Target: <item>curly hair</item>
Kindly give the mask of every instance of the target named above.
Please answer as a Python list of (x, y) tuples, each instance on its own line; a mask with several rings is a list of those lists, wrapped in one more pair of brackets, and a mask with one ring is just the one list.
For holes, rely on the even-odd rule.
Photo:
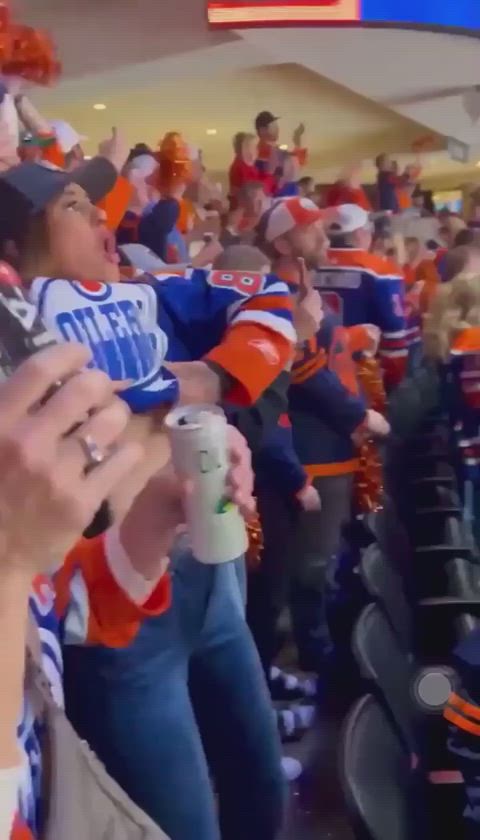
[(473, 326), (480, 326), (480, 276), (476, 274), (470, 274), (464, 273), (457, 276), (439, 289), (425, 318), (424, 329), (424, 345), (426, 354), (433, 359), (444, 361), (448, 358), (451, 346), (459, 332)]

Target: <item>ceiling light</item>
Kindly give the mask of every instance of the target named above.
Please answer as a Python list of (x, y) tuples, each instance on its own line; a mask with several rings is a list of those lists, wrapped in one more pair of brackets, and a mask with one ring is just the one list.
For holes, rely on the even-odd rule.
[(206, 130), (206, 134), (210, 136), (215, 136), (217, 133), (217, 129), (213, 128), (210, 128)]
[(280, 150), (284, 151), (288, 151), (288, 146), (287, 144), (283, 144), (279, 146)]
[(478, 168), (480, 168), (480, 161), (479, 161), (474, 165)]
[(92, 156), (90, 155), (84, 155), (84, 160), (86, 160), (87, 161), (92, 159)]
[(106, 105), (102, 103), (97, 103), (93, 105), (94, 110), (103, 111), (101, 110), (106, 110)]

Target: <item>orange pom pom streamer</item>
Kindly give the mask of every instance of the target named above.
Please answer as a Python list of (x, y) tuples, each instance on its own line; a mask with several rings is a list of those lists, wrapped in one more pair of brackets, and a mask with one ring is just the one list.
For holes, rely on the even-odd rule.
[(177, 132), (168, 132), (159, 145), (159, 150), (156, 156), (159, 163), (158, 171), (151, 177), (154, 184), (164, 196), (168, 196), (182, 185), (186, 185), (190, 181), (192, 170), (192, 163), (189, 156), (188, 148), (181, 134)]
[(260, 565), (261, 555), (264, 545), (262, 528), (258, 514), (247, 524), (247, 529), (249, 540), (249, 544), (246, 555), (247, 565), (248, 569), (255, 570)]
[[(383, 484), (383, 470), (378, 448), (376, 442), (371, 439), (366, 441), (359, 447), (359, 469), (355, 476), (354, 489), (354, 507), (358, 513), (376, 512), (382, 508)], [(357, 375), (365, 398), (369, 408), (384, 414), (386, 410), (387, 402), (380, 365), (376, 359), (366, 357), (357, 362)]]
[(56, 56), (54, 45), (47, 33), (28, 26), (12, 23), (8, 4), (0, 2), (0, 69), (3, 74), (20, 77), (28, 81), (41, 85), (51, 84), (60, 76), (61, 66)]

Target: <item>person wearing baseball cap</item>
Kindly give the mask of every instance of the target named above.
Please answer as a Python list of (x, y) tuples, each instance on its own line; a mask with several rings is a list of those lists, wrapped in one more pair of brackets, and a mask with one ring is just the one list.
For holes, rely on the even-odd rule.
[[(90, 199), (96, 200), (117, 174), (109, 161), (92, 161), (68, 173), (37, 164), (22, 164), (0, 177), (0, 231), (29, 284), (29, 296), (47, 325), (60, 340), (85, 342), (92, 350), (93, 364), (115, 380), (130, 381), (121, 396), (139, 417), (132, 418), (129, 435), (140, 437), (147, 451), (137, 474), (132, 474), (111, 503), (119, 513), (126, 511), (141, 482), (158, 470), (160, 456), (168, 456), (161, 423), (166, 407), (181, 395), (184, 402), (221, 402), (224, 398), (241, 405), (255, 404), (262, 393), (284, 370), (292, 356), (294, 335), (288, 289), (272, 275), (196, 271), (190, 281), (175, 276), (148, 277), (145, 282), (111, 282), (119, 276), (118, 262), (105, 246), (103, 218)], [(194, 837), (219, 837), (217, 814), (201, 742), (187, 690), (189, 650), (175, 630), (188, 624), (192, 603), (198, 616), (198, 634), (211, 618), (211, 600), (204, 595), (215, 588), (215, 614), (208, 637), (192, 635), (192, 643), (203, 662), (200, 679), (208, 681), (215, 694), (222, 685), (222, 715), (226, 715), (223, 733), (235, 757), (223, 774), (229, 802), (229, 820), (242, 827), (243, 836), (276, 837), (282, 817), (283, 783), (279, 745), (262, 674), (243, 615), (235, 569), (230, 563), (215, 567), (199, 564), (183, 551), (175, 562), (182, 565), (182, 574), (173, 575), (173, 608), (162, 623), (148, 622), (147, 634), (132, 641), (128, 654), (134, 664), (125, 680), (124, 663), (107, 641), (99, 640), (95, 652), (80, 645), (67, 653), (67, 672), (73, 676), (66, 686), (75, 724), (134, 799), (139, 792), (139, 767), (146, 768), (151, 783), (141, 796), (144, 808), (173, 836)], [(149, 500), (154, 516), (142, 547), (128, 554), (135, 567), (135, 551), (155, 547), (158, 507)], [(199, 769), (187, 779), (187, 797), (178, 794), (185, 789), (186, 769), (194, 765)], [(144, 690), (149, 695), (148, 714), (138, 701)], [(202, 702), (201, 714), (211, 712), (210, 696)], [(132, 749), (131, 724), (139, 734)], [(109, 662), (106, 682), (100, 660)], [(152, 753), (149, 746), (154, 742), (163, 746)], [(103, 168), (109, 176), (99, 188)], [(113, 702), (119, 714), (109, 719)], [(216, 747), (205, 733), (207, 749)], [(237, 663), (235, 668), (224, 668), (225, 661)], [(79, 667), (86, 678), (76, 679)], [(97, 170), (93, 185), (89, 176)]]
[(256, 245), (273, 260), (274, 271), (286, 279), (285, 274), (291, 271), (292, 261), (298, 258), (303, 259), (310, 270), (325, 261), (329, 243), (324, 228), (325, 212), (319, 208), (309, 198), (291, 197), (276, 200), (261, 218), (257, 226)]
[(63, 120), (51, 120), (50, 125), (62, 152), (65, 157), (65, 168), (69, 169), (74, 165), (84, 160), (84, 153), (82, 145), (88, 139), (85, 135), (80, 135), (72, 125)]
[(380, 332), (379, 357), (382, 365), (385, 385), (389, 390), (399, 384), (405, 373), (410, 343), (419, 340), (418, 326), (409, 331), (408, 336), (404, 308), (404, 280), (403, 273), (394, 262), (370, 252), (373, 229), (367, 212), (356, 204), (344, 204), (335, 208), (336, 214), (327, 227), (331, 243), (326, 264), (318, 267), (314, 277), (314, 285), (332, 300), (343, 315), (343, 323), (347, 328), (362, 324), (373, 324)]
[(354, 471), (359, 465), (351, 435), (363, 427), (383, 429), (382, 419), (373, 412), (369, 413), (359, 392), (352, 360), (338, 315), (328, 309), (317, 311), (321, 301), (312, 284), (315, 268), (326, 261), (328, 241), (325, 229), (335, 218), (336, 210), (322, 211), (311, 200), (298, 198), (280, 199), (265, 213), (257, 229), (257, 245), (272, 258), (272, 270), (290, 285), (295, 300), (295, 322), (304, 325), (307, 319), (317, 323), (308, 340), (300, 341), (292, 370), (292, 383), (289, 390), (289, 410), (295, 448), (312, 484), (312, 490), (321, 498), (321, 509), (303, 511), (292, 526), (292, 554), (295, 558), (290, 604), (301, 668), (318, 672), (325, 679), (330, 663), (331, 646), (325, 615), (324, 605), (326, 572), (339, 548), (342, 525), (349, 519)]
[[(283, 170), (284, 154), (278, 145), (279, 137), (279, 125), (277, 121), (281, 118), (266, 110), (259, 113), (255, 120), (255, 127), (258, 138), (258, 146), (256, 166), (260, 173), (273, 175), (279, 178)], [(302, 141), (305, 130), (305, 126), (301, 122), (293, 132), (293, 153), (298, 159), (299, 166), (303, 166), (306, 161), (307, 151), (302, 145)]]

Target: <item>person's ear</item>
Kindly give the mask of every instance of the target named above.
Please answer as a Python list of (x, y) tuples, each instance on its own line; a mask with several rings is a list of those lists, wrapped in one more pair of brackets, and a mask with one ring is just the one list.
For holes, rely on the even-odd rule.
[(277, 252), (283, 256), (291, 256), (292, 252), (291, 246), (287, 238), (282, 236), (275, 240), (275, 248)]

